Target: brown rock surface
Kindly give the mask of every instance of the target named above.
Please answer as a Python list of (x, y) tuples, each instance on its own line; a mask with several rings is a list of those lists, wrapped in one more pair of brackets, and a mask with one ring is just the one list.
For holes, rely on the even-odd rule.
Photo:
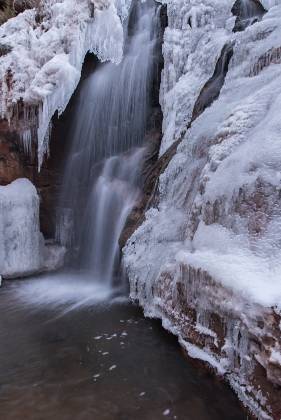
[(205, 360), (207, 364), (228, 382), (238, 395), (239, 399), (248, 406), (253, 413), (261, 419), (269, 418), (280, 420), (281, 416), (281, 344), (280, 314), (276, 313), (274, 308), (265, 308), (247, 301), (214, 281), (208, 273), (184, 264), (179, 264), (160, 274), (153, 288), (153, 294), (154, 308), (166, 327), (179, 336), (180, 342), (190, 356), (200, 360)]

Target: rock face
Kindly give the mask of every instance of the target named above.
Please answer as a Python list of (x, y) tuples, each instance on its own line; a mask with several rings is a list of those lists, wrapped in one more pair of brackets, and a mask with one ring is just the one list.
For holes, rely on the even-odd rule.
[[(254, 304), (228, 289), (223, 287), (206, 272), (181, 263), (167, 268), (166, 272), (163, 271), (152, 289), (153, 309), (147, 306), (146, 302), (142, 302), (148, 311), (152, 310), (152, 315), (160, 317), (165, 328), (178, 335), (180, 343), (190, 357), (200, 360), (208, 364), (217, 374), (225, 379), (237, 393), (239, 398), (249, 409), (253, 415), (259, 418), (270, 418), (279, 419), (281, 415), (280, 399), (281, 395), (281, 356), (280, 314), (273, 309)], [(140, 291), (134, 291), (139, 297)]]
[[(160, 157), (152, 166), (144, 189), (147, 193), (145, 204), (140, 209), (137, 229), (124, 247), (124, 264), (131, 284), (131, 297), (142, 304), (147, 315), (162, 318), (164, 326), (177, 335), (189, 355), (208, 364), (228, 381), (244, 404), (259, 418), (280, 419), (281, 412), (280, 361), (281, 332), (280, 327), (281, 267), (280, 226), (280, 173), (279, 169), (280, 125), (279, 111), (281, 94), (279, 46), (281, 6), (278, 2), (260, 2), (268, 12), (239, 31), (234, 30), (237, 16), (232, 15), (233, 2), (205, 0), (198, 5), (186, 0), (168, 2), (168, 27), (164, 36), (164, 68), (162, 76), (161, 101), (164, 118)], [(224, 55), (226, 45), (231, 46), (231, 54)], [(213, 83), (219, 73), (220, 84)]]
[(14, 0), (13, 2), (13, 6), (15, 10), (17, 13), (21, 13), (27, 9), (31, 9), (38, 6), (39, 4), (39, 0)]

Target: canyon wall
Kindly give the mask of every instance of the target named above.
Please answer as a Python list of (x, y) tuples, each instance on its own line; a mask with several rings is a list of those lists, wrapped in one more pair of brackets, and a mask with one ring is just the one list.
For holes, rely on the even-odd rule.
[[(167, 2), (168, 24), (164, 37), (164, 69), (162, 74), (161, 103), (164, 117), (162, 141), (159, 160), (154, 164), (144, 186), (144, 191), (148, 192), (143, 214), (137, 219), (136, 230), (124, 248), (124, 265), (130, 281), (131, 297), (140, 303), (148, 316), (161, 318), (166, 328), (176, 334), (189, 356), (203, 361), (228, 381), (244, 404), (259, 418), (281, 419), (281, 292), (280, 239), (281, 235), (280, 178), (280, 122), (281, 78), (280, 31), (281, 5), (279, 1), (203, 1), (175, 0)], [(249, 7), (246, 16), (243, 8), (247, 2)]]

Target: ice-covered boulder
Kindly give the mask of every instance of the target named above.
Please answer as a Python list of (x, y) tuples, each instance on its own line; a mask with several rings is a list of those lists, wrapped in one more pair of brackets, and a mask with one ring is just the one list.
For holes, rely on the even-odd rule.
[(40, 232), (39, 225), (39, 198), (36, 190), (32, 183), (26, 179), (19, 179), (4, 187), (0, 186), (0, 274), (4, 277), (13, 277), (26, 275), (30, 273), (38, 271), (41, 265), (41, 247), (43, 247), (43, 238)]
[[(17, 130), (23, 141), (27, 139), (38, 140), (38, 158), (40, 167), (45, 154), (48, 150), (49, 126), (51, 119), (56, 112), (62, 113), (67, 105), (80, 79), (81, 71), (85, 55), (89, 52), (96, 54), (101, 61), (111, 61), (118, 64), (122, 59), (124, 38), (122, 21), (127, 16), (131, 0), (69, 0), (44, 0), (37, 3), (38, 7), (23, 12), (8, 21), (0, 27), (0, 44), (6, 53), (1, 57), (0, 70), (0, 109), (1, 117), (10, 120)], [(24, 104), (24, 123), (18, 124), (18, 119), (22, 118), (22, 113), (19, 109), (19, 105)]]
[(45, 244), (43, 236), (40, 232), (39, 217), (39, 197), (36, 189), (30, 181), (26, 179), (19, 179), (6, 186), (0, 186), (0, 275), (4, 278), (10, 278), (21, 277), (44, 271), (48, 271), (55, 270), (61, 267), (64, 261), (65, 249), (54, 244), (49, 243)]

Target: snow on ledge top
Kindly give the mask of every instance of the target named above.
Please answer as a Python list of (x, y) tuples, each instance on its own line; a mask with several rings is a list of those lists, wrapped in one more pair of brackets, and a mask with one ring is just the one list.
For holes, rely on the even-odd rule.
[(95, 53), (101, 61), (111, 61), (117, 64), (122, 60), (124, 39), (122, 22), (128, 14), (131, 0), (42, 0), (38, 9), (27, 10), (16, 17), (9, 20), (0, 27), (0, 46), (3, 51), (0, 66), (0, 110), (2, 118), (11, 119), (13, 109), (21, 99), (27, 105), (39, 106), (38, 147), (38, 154), (39, 168), (48, 149), (48, 128), (52, 117), (56, 111), (62, 113), (69, 101), (79, 81), (83, 62), (87, 52)]

